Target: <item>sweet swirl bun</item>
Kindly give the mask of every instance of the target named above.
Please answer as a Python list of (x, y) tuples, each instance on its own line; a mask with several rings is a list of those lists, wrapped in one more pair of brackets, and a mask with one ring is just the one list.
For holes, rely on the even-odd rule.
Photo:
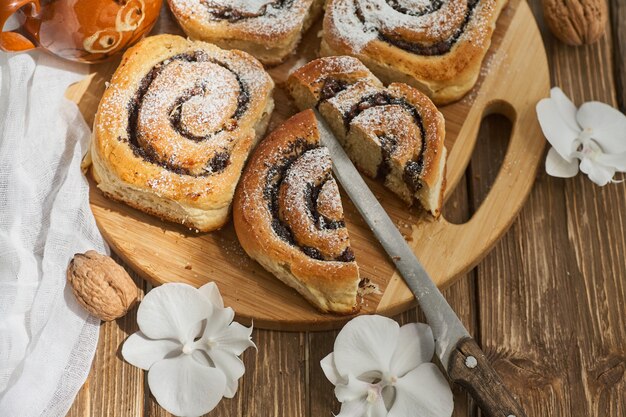
[(344, 56), (321, 58), (306, 64), (292, 73), (287, 81), (287, 86), (300, 109), (316, 107), (326, 120), (353, 162), (364, 174), (381, 180), (391, 190), (407, 203), (412, 205), (416, 200), (436, 217), (440, 214), (445, 186), (446, 149), (444, 145), (445, 129), (443, 117), (428, 97), (406, 84), (392, 83), (387, 88), (356, 58)]
[(209, 231), (220, 227), (226, 222), (237, 181), (250, 151), (265, 130), (273, 107), (272, 93), (273, 81), (254, 58), (241, 51), (225, 51), (206, 43), (189, 41), (177, 36), (161, 35), (147, 38), (126, 52), (101, 100), (95, 119), (91, 149), (92, 171), (99, 188), (108, 196), (141, 210), (201, 231)]
[(265, 268), (288, 285), (294, 288), (320, 310), (338, 313), (352, 313), (358, 310), (357, 297), (359, 274), (345, 224), (339, 190), (331, 171), (332, 165), (328, 150), (319, 144), (319, 135), (315, 118), (311, 111), (305, 111), (290, 118), (265, 138), (254, 151), (245, 169), (235, 195), (233, 206), (233, 215), (236, 233), (244, 250)]
[(294, 51), (301, 38), (302, 33), (307, 30), (322, 11), (322, 0), (168, 0), (171, 9), (178, 22), (189, 37), (214, 43), (224, 48), (230, 48), (243, 50), (253, 55), (266, 65), (274, 65), (281, 62)]
[(426, 94), (437, 104), (444, 104), (459, 99), (472, 88), (478, 77), (482, 61), (488, 49), (497, 18), (507, 0), (434, 0), (426, 1), (404, 0), (328, 0), (324, 22), (324, 31), (321, 49), (322, 55), (351, 55), (358, 58), (385, 83), (402, 82), (416, 87)]

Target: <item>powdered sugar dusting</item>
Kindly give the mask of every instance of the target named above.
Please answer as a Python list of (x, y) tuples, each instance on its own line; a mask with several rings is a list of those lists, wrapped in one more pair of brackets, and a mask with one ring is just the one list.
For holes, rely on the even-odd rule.
[(267, 6), (272, 7), (276, 1), (266, 0), (206, 0), (202, 2), (208, 7), (211, 8), (229, 8), (248, 14), (256, 14), (262, 12), (262, 8)]
[[(431, 0), (399, 0), (394, 3), (395, 8), (385, 0), (335, 0), (328, 6), (332, 21), (331, 29), (333, 34), (350, 46), (353, 53), (359, 53), (367, 45), (378, 38), (380, 34), (393, 38), (397, 38), (426, 45), (430, 45), (453, 38), (464, 24), (466, 14), (469, 6), (467, 0), (443, 0), (439, 8), (434, 7)], [(472, 23), (480, 29), (481, 22)], [(465, 35), (469, 31), (465, 31), (461, 35)], [(482, 21), (484, 19), (470, 19)]]
[[(239, 31), (250, 34), (273, 36), (277, 36), (288, 33), (302, 26), (308, 9), (313, 0), (295, 0), (291, 1), (263, 0), (171, 0), (170, 3), (178, 15), (182, 16), (186, 20), (194, 20), (210, 26), (213, 21), (216, 25), (226, 21)], [(232, 18), (225, 17), (219, 17), (218, 12), (228, 10), (228, 15)], [(231, 17), (236, 15), (244, 16), (237, 19)]]
[(372, 84), (367, 80), (365, 81), (360, 81), (354, 84), (347, 89), (339, 93), (334, 97), (328, 100), (328, 103), (335, 107), (339, 112), (343, 114), (347, 112), (364, 97), (382, 91), (382, 89)]
[[(190, 50), (171, 51), (180, 58), (151, 58), (157, 62), (151, 63), (149, 53), (144, 52), (145, 64), (142, 72), (117, 71), (100, 104), (98, 112), (98, 127), (127, 145), (137, 158), (152, 164), (155, 169), (152, 176), (145, 181), (147, 187), (164, 192), (181, 192), (175, 188), (180, 175), (204, 176), (224, 171), (230, 163), (232, 147), (242, 138), (255, 133), (250, 128), (262, 115), (257, 102), (264, 102), (273, 82), (259, 64), (240, 58), (234, 53), (213, 48), (197, 49), (190, 43)], [(211, 188), (208, 184), (206, 190), (200, 190), (200, 186), (189, 192), (190, 198), (196, 198), (200, 193), (209, 192)], [(134, 119), (137, 123), (131, 133), (127, 127)]]
[(334, 178), (331, 178), (325, 182), (319, 194), (317, 203), (320, 214), (332, 220), (343, 220), (343, 209), (339, 192), (339, 189)]
[[(138, 125), (140, 130), (151, 133), (150, 138), (163, 136), (163, 129), (172, 129), (169, 119), (171, 112), (180, 112), (180, 121), (187, 131), (196, 136), (203, 137), (223, 128), (224, 124), (236, 110), (239, 91), (239, 85), (234, 74), (221, 66), (210, 62), (194, 62), (190, 63), (175, 61), (166, 66), (156, 79), (152, 83), (145, 95), (139, 114)], [(177, 101), (186, 96), (190, 96), (176, 105)], [(164, 127), (163, 121), (167, 121)]]
[[(325, 229), (315, 222), (311, 215), (309, 204), (311, 186), (329, 182), (332, 165), (328, 149), (324, 147), (319, 147), (305, 152), (291, 165), (286, 174), (280, 189), (280, 217), (292, 230), (294, 238), (299, 245), (314, 248), (322, 254), (325, 259), (335, 259), (340, 256), (349, 245), (348, 231), (344, 228)], [(335, 208), (342, 212), (338, 190), (334, 193), (327, 191), (326, 198), (333, 197)], [(319, 205), (319, 199), (311, 203)], [(329, 207), (325, 206), (327, 212)]]

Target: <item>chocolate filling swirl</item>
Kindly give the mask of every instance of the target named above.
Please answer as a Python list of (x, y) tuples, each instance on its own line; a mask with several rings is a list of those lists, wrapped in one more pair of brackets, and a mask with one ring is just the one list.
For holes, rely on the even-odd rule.
[(283, 9), (291, 7), (294, 0), (282, 0), (268, 1), (268, 3), (259, 8), (258, 12), (251, 12), (239, 9), (235, 6), (226, 6), (214, 4), (211, 2), (206, 0), (201, 2), (206, 6), (209, 13), (216, 19), (229, 21), (231, 23), (246, 19), (261, 17), (265, 15), (268, 11), (268, 7), (270, 6), (274, 9)]
[[(402, 98), (392, 96), (387, 91), (383, 91), (362, 97), (359, 101), (351, 106), (343, 115), (343, 121), (346, 132), (350, 130), (352, 121), (362, 112), (372, 107), (396, 105), (400, 106), (410, 114), (413, 120), (419, 129), (421, 137), (423, 142), (417, 157), (407, 163), (404, 169), (403, 178), (405, 182), (413, 192), (417, 192), (422, 186), (420, 178), (423, 167), (424, 154), (427, 146), (425, 129), (421, 115), (416, 107)], [(383, 161), (378, 168), (377, 177), (381, 179), (385, 178), (389, 172), (389, 159), (397, 143), (397, 139), (392, 136), (386, 135), (379, 135), (378, 138), (382, 146)], [(351, 86), (346, 81), (329, 78), (324, 81), (320, 91), (319, 99), (317, 106), (322, 102), (330, 99)]]
[(268, 209), (272, 216), (272, 229), (279, 238), (293, 246), (297, 247), (306, 255), (317, 260), (347, 262), (352, 262), (355, 258), (352, 249), (348, 246), (341, 252), (333, 256), (329, 255), (328, 250), (312, 246), (304, 245), (299, 242), (302, 238), (292, 229), (283, 215), (284, 211), (304, 210), (308, 220), (314, 229), (313, 233), (331, 234), (341, 231), (345, 233), (345, 223), (342, 219), (330, 218), (320, 211), (321, 192), (330, 182), (334, 182), (330, 171), (326, 171), (319, 177), (302, 178), (306, 183), (302, 191), (303, 202), (302, 207), (291, 206), (282, 208), (281, 193), (282, 188), (284, 197), (284, 182), (290, 175), (290, 171), (300, 160), (311, 156), (310, 152), (315, 152), (322, 149), (302, 139), (297, 139), (285, 150), (281, 161), (268, 170), (263, 191), (263, 195)]
[[(196, 177), (202, 177), (221, 172), (229, 165), (230, 149), (226, 147), (219, 148), (214, 151), (201, 172), (195, 172), (178, 164), (175, 158), (164, 159), (159, 153), (158, 149), (149, 142), (145, 143), (141, 142), (140, 115), (146, 96), (157, 79), (172, 63), (210, 63), (218, 66), (234, 76), (238, 87), (236, 107), (228, 119), (238, 121), (248, 109), (250, 98), (248, 87), (234, 70), (225, 63), (209, 57), (204, 51), (194, 51), (173, 56), (153, 66), (151, 70), (143, 77), (135, 94), (128, 104), (127, 138), (118, 138), (128, 143), (135, 155), (150, 163), (156, 164), (174, 173)], [(182, 109), (195, 98), (206, 93), (210, 81), (211, 73), (201, 75), (194, 86), (186, 90), (171, 103), (167, 113), (170, 127), (180, 138), (196, 142), (203, 142), (211, 139), (217, 134), (226, 129), (236, 128), (236, 122), (228, 126), (223, 126), (208, 134), (199, 136), (188, 129), (182, 119)], [(202, 126), (202, 121), (198, 121), (199, 125)]]
[(399, 0), (386, 0), (387, 4), (388, 4), (395, 10), (403, 14), (417, 17), (425, 15), (430, 14), (437, 11), (441, 8), (443, 4), (443, 0), (432, 0), (430, 3), (422, 5), (418, 10), (414, 10), (406, 7), (401, 4)]
[[(394, 36), (378, 31), (378, 38), (383, 41), (399, 48), (419, 55), (430, 56), (444, 55), (450, 51), (464, 32), (480, 0), (469, 0), (467, 6), (468, 6), (462, 23), (454, 33), (453, 35), (446, 39), (433, 43), (429, 43), (414, 42)], [(406, 7), (402, 6), (398, 0), (387, 0), (387, 2), (392, 8), (398, 12), (409, 16), (418, 17), (425, 16), (439, 11), (443, 4), (443, 0), (434, 0), (428, 5), (418, 10), (413, 10)], [(356, 15), (364, 27), (369, 27), (364, 16), (360, 3), (355, 0), (355, 5)]]

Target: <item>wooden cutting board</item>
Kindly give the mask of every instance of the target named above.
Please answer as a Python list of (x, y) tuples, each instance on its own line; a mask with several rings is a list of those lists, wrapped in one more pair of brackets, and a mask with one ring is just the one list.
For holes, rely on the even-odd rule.
[[(482, 118), (491, 113), (501, 113), (512, 122), (512, 132), (503, 164), (490, 192), (472, 218), (464, 224), (451, 224), (443, 217), (436, 220), (417, 209), (408, 209), (402, 202), (376, 182), (367, 181), (440, 289), (446, 287), (480, 261), (510, 226), (529, 194), (542, 158), (545, 143), (535, 114), (535, 103), (549, 94), (548, 63), (540, 34), (527, 2), (512, 0), (502, 12), (477, 85), (464, 99), (441, 109), (446, 119), (446, 145), (449, 151), (446, 196), (450, 195), (461, 178), (471, 157)], [(254, 321), (255, 327), (290, 330), (324, 330), (340, 326), (350, 317), (319, 313), (295, 291), (284, 285), (247, 256), (239, 244), (231, 222), (218, 232), (202, 234), (192, 232), (179, 225), (167, 223), (104, 197), (91, 182), (91, 208), (101, 231), (115, 252), (144, 278), (154, 283), (183, 282), (198, 286), (210, 281), (217, 282), (227, 306), (232, 306), (243, 323)], [(345, 218), (362, 277), (368, 278), (380, 287), (380, 294), (369, 294), (363, 301), (361, 313), (391, 315), (401, 312), (415, 304), (412, 295), (350, 201), (343, 195)], [(270, 130), (297, 110), (281, 86), (291, 68), (300, 66), (314, 57), (319, 44), (319, 24), (307, 33), (296, 55), (286, 63), (269, 71), (277, 83), (275, 95), (276, 106)], [(92, 122), (102, 91), (118, 63), (114, 62), (92, 67), (94, 71), (89, 78), (68, 90), (68, 97), (77, 102), (87, 121)]]

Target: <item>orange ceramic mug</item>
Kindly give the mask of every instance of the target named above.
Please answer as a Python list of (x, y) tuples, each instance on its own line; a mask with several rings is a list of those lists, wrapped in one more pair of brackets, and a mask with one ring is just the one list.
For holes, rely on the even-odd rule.
[(9, 52), (18, 52), (40, 47), (56, 55), (66, 59), (83, 62), (99, 62), (132, 45), (151, 29), (158, 17), (162, 0), (0, 0), (0, 28), (2, 28), (9, 17), (17, 11), (21, 26), (16, 31), (0, 32), (0, 49)]

